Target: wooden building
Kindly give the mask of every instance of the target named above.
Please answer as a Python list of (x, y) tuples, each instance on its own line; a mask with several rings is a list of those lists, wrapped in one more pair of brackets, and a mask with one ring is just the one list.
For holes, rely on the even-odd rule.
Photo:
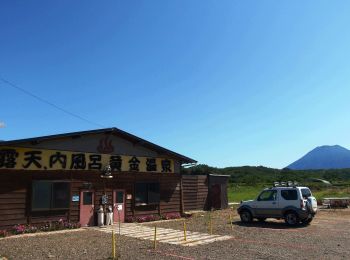
[(102, 204), (113, 207), (115, 222), (119, 219), (123, 221), (136, 216), (155, 214), (180, 213), (184, 212), (183, 203), (182, 181), (180, 171), (181, 165), (195, 163), (196, 161), (130, 134), (116, 128), (109, 128), (96, 130), (63, 134), (18, 140), (0, 142), (0, 229), (12, 227), (17, 224), (37, 224), (61, 219), (75, 222), (79, 222), (83, 225), (95, 225), (97, 208)]
[(224, 209), (228, 208), (228, 196), (227, 192), (229, 175), (205, 174), (207, 175), (182, 175), (182, 187), (183, 201), (184, 205), (183, 207), (185, 211), (203, 210), (220, 209)]

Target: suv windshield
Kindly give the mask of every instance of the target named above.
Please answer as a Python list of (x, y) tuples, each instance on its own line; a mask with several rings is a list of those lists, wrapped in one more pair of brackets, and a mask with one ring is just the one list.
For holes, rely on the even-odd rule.
[(302, 195), (305, 199), (306, 198), (313, 196), (311, 194), (311, 192), (308, 188), (304, 188), (302, 189), (301, 190)]

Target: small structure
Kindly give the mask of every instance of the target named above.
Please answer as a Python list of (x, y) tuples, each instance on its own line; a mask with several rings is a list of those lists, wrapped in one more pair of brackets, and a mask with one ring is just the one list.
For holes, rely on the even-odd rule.
[(210, 210), (210, 208), (217, 209), (224, 209), (228, 208), (228, 200), (227, 187), (229, 175), (221, 175), (209, 174), (208, 177), (209, 182), (208, 183), (208, 190), (209, 195), (208, 206)]
[(324, 198), (322, 202), (322, 204), (328, 207), (329, 208), (346, 208), (350, 206), (350, 197), (345, 197), (343, 198)]
[(218, 175), (214, 174), (200, 175), (186, 175), (182, 174), (183, 200), (183, 206), (185, 211), (201, 210), (220, 209), (224, 209), (228, 207), (227, 187), (229, 175)]

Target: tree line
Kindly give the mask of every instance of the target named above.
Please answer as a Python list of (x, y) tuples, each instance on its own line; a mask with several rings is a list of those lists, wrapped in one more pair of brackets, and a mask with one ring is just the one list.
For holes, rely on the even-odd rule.
[(318, 179), (326, 180), (334, 184), (339, 184), (350, 183), (350, 169), (341, 169), (319, 170), (303, 170), (277, 169), (261, 166), (252, 166), (230, 167), (220, 168), (209, 166), (204, 164), (200, 164), (192, 167), (182, 169), (183, 174), (199, 175), (204, 174), (212, 174), (229, 175), (229, 183), (242, 183), (252, 185), (262, 183), (272, 183), (275, 181), (296, 181), (300, 183), (310, 182), (314, 182)]

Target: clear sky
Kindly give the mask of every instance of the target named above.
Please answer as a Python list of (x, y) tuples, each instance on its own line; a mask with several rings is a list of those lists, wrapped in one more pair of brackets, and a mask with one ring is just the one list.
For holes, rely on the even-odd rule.
[[(210, 165), (218, 167), (248, 165), (260, 165), (283, 168), (317, 146), (336, 143), (350, 149), (350, 1), (238, 1), (230, 0), (210, 1), (204, 0), (148, 1), (86, 1), (30, 1), (2, 0), (0, 4), (0, 77), (27, 91), (80, 116), (106, 127), (114, 126)], [(7, 126), (0, 128), (0, 139), (6, 140), (93, 129), (102, 127), (78, 119), (43, 103), (0, 81), (1, 104), (0, 121)]]

